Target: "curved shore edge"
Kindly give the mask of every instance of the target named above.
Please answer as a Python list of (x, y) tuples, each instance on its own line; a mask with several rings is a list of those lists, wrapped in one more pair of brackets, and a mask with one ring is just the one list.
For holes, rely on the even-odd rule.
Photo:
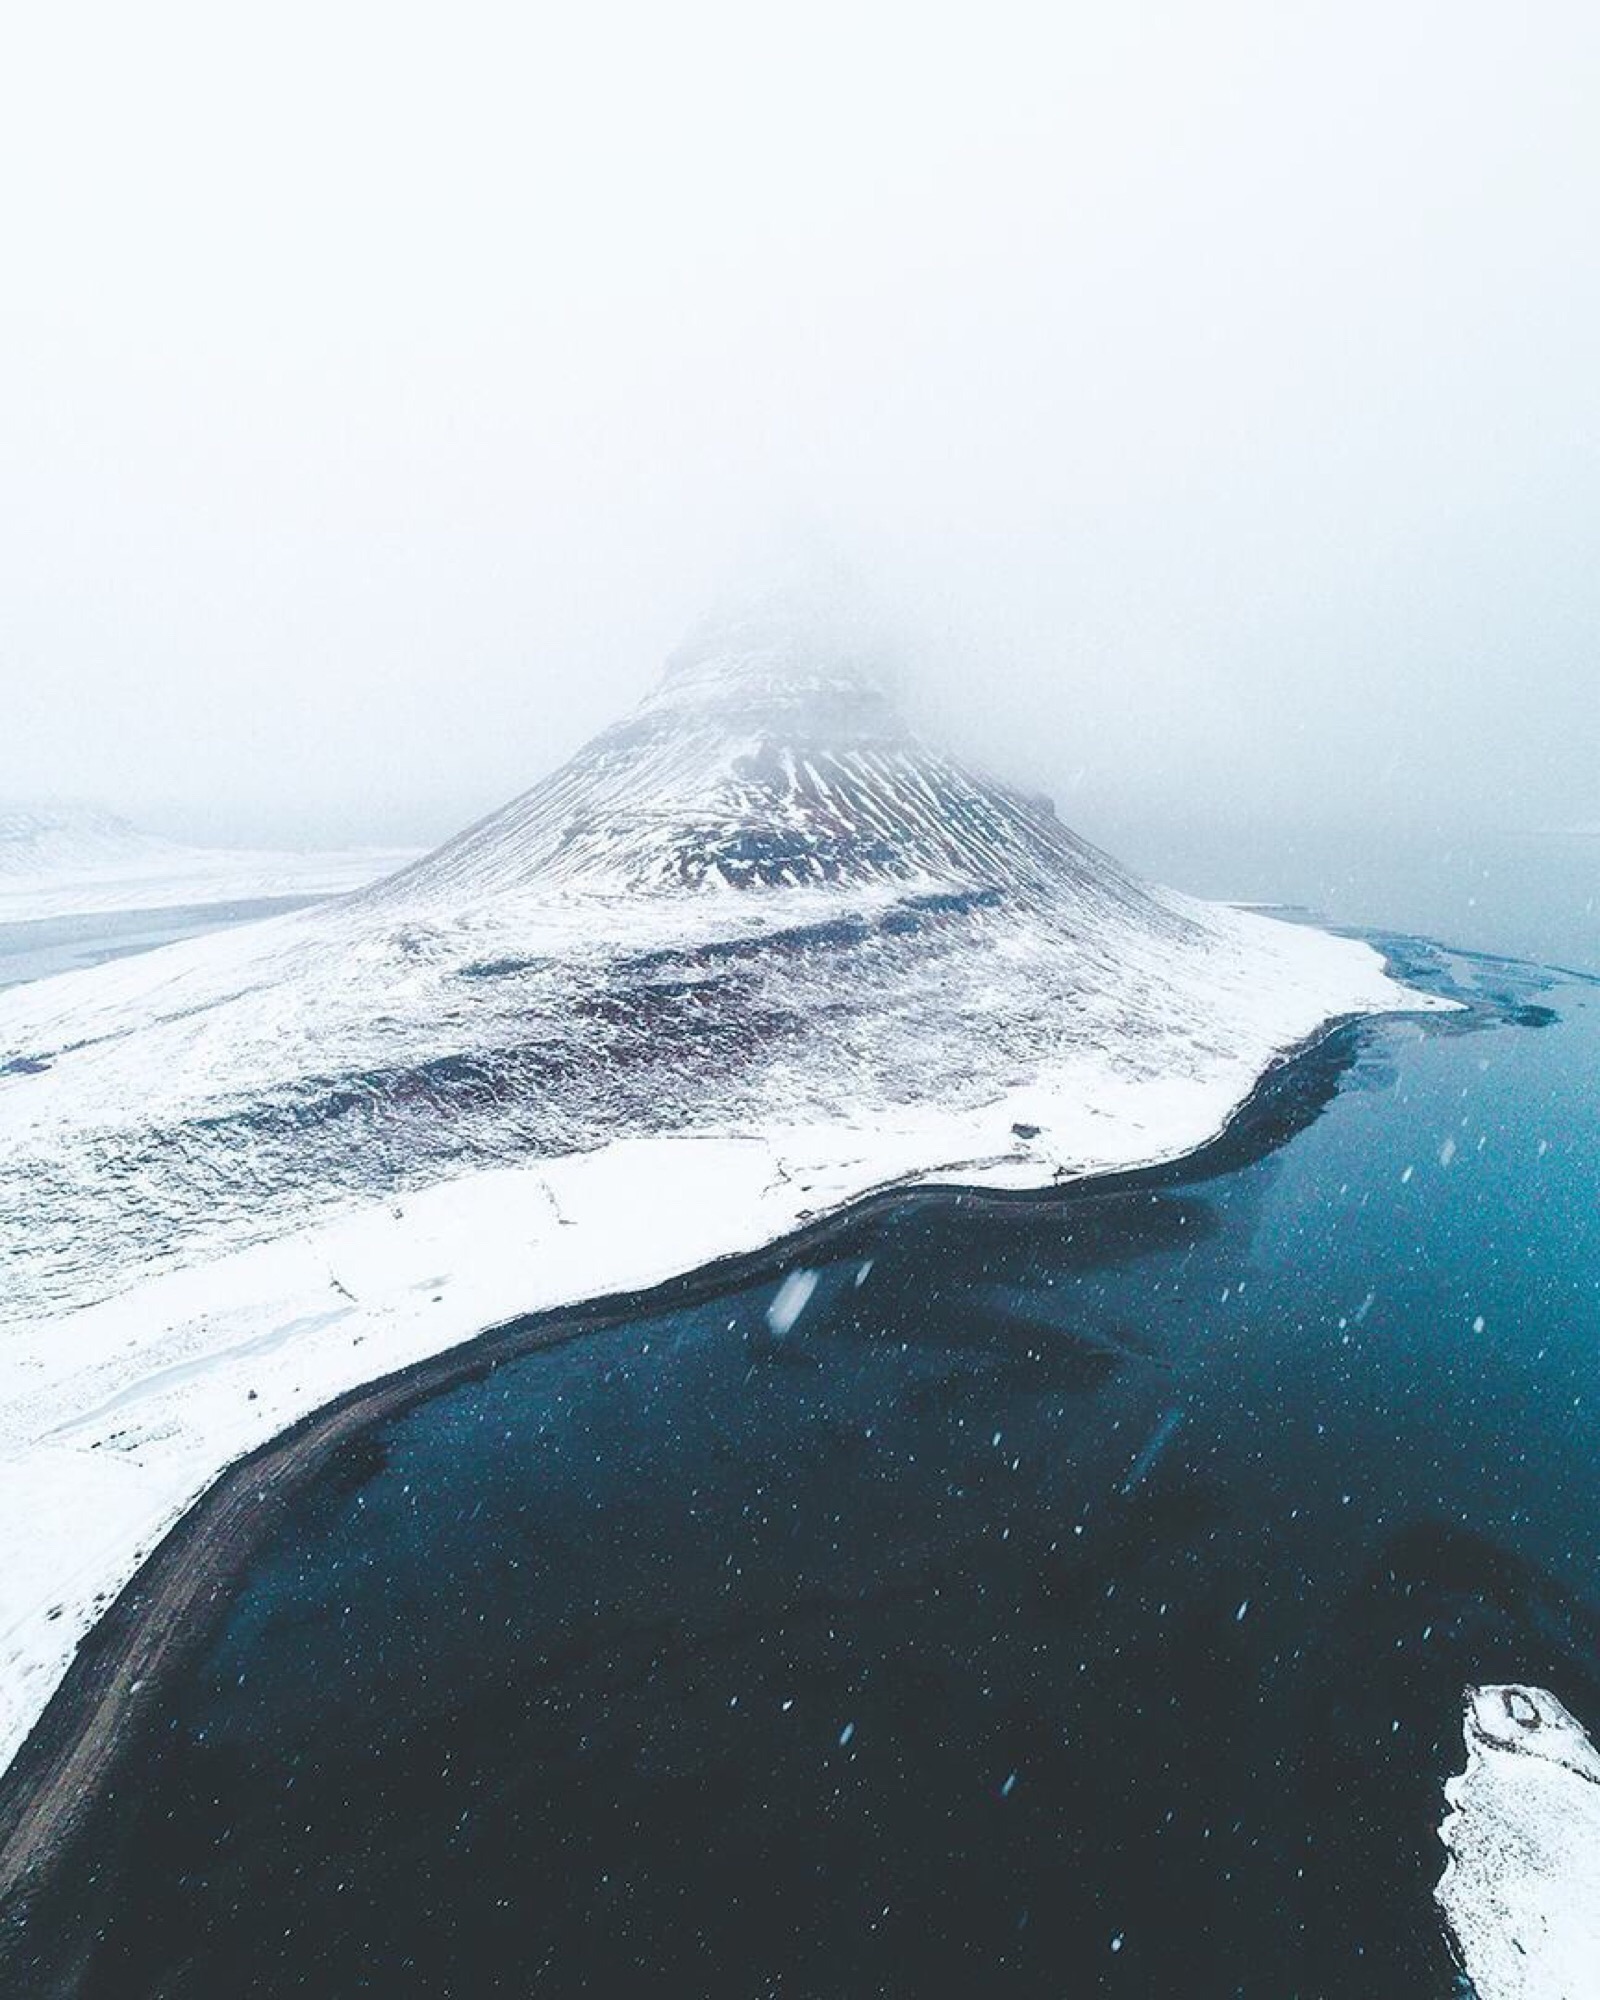
[[(1179, 1156), (1041, 1188), (988, 1190), (942, 1181), (877, 1188), (764, 1245), (731, 1254), (664, 1281), (513, 1318), (455, 1346), (350, 1390), (230, 1464), (167, 1532), (87, 1635), (50, 1702), (0, 1779), (0, 1976), (26, 1964), (29, 1993), (72, 1993), (78, 1970), (61, 1958), (47, 1965), (28, 1958), (32, 1917), (45, 1914), (76, 1872), (74, 1846), (91, 1802), (115, 1796), (119, 1774), (134, 1767), (163, 1717), (163, 1684), (205, 1645), (224, 1611), (230, 1584), (271, 1537), (303, 1486), (374, 1426), (510, 1360), (641, 1314), (688, 1306), (808, 1259), (821, 1261), (833, 1239), (865, 1217), (951, 1199), (979, 1207), (1130, 1199), (1159, 1186), (1220, 1175), (1278, 1148), (1321, 1114), (1382, 1015), (1339, 1017), (1273, 1062), (1211, 1140)], [(1470, 1025), (1458, 1016), (1433, 1016), (1428, 1025)], [(56, 1926), (50, 1942), (57, 1951), (71, 1943)]]
[(45, 1705), (0, 1776), (0, 1987), (42, 1995), (76, 1993), (91, 1932), (79, 1900), (92, 1875), (77, 1841), (91, 1822), (102, 1835), (124, 1772), (135, 1770), (164, 1719), (164, 1686), (209, 1640), (225, 1613), (231, 1584), (269, 1539), (304, 1487), (372, 1427), (505, 1362), (642, 1314), (688, 1306), (826, 1255), (830, 1243), (864, 1218), (950, 1200), (981, 1209), (1030, 1204), (1109, 1203), (1224, 1174), (1276, 1150), (1318, 1117), (1377, 1028), (1408, 1019), (1414, 1033), (1462, 1032), (1503, 1021), (1535, 1025), (1549, 1010), (1524, 1004), (1555, 981), (1550, 968), (1516, 965), (1528, 977), (1497, 978), (1501, 963), (1397, 934), (1365, 934), (1364, 942), (1382, 962), (1397, 1002), (1338, 1013), (1272, 1058), (1207, 1139), (1137, 1164), (1094, 1169), (1020, 1187), (962, 1180), (963, 1165), (890, 1180), (838, 1201), (760, 1243), (711, 1257), (686, 1272), (497, 1320), (484, 1330), (334, 1395), (221, 1469), (169, 1524), (84, 1634)]
[[(1166, 921), (1200, 929), (1193, 963), (1143, 934), (1017, 909), (934, 967), (915, 955), (866, 979), (840, 970), (835, 932), (797, 923), (844, 907), (821, 889), (785, 906), (787, 937), (821, 953), (775, 1017), (800, 1026), (773, 1039), (757, 1007), (653, 1048), (652, 955), (635, 947), (745, 949), (713, 905), (649, 904), (590, 953), (571, 910), (512, 930), (571, 965), (579, 1015), (507, 999), (467, 1037), (501, 1049), (481, 1073), (471, 1062), (437, 1101), (429, 1063), (389, 1065), (369, 1122), (364, 1094), (279, 1103), (274, 1047), (345, 1011), (350, 996), (307, 971), (332, 948), (321, 930), (292, 917), (180, 948), (179, 959), (0, 996), (19, 1058), (0, 1058), (0, 1227), (14, 1264), (0, 1309), (0, 1764), (15, 1757), (103, 1612), (223, 1470), (347, 1394), (522, 1316), (637, 1287), (767, 1244), (882, 1189), (935, 1183), (1030, 1190), (1182, 1156), (1216, 1135), (1270, 1066), (1339, 1017), (1450, 1008), (1450, 1001), (1396, 984), (1372, 944), (1165, 895)], [(603, 1035), (580, 1065), (571, 1118), (558, 1103), (571, 1083), (536, 1054), (547, 1035), (577, 1051), (595, 1040), (583, 996), (611, 965), (643, 1009), (619, 1050)], [(457, 959), (446, 953), (401, 1010), (407, 1047), (453, 1046)], [(96, 1035), (83, 1070), (59, 1075), (48, 1053), (83, 1008)], [(405, 933), (377, 928), (371, 969), (405, 981)], [(225, 995), (241, 978), (265, 1010), (234, 1019)]]

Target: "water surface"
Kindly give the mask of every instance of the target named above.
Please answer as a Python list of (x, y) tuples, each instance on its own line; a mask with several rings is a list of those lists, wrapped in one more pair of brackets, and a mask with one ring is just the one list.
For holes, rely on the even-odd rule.
[(101, 1808), (100, 1870), (51, 1921), (92, 1939), (86, 1994), (1093, 1994), (1447, 1995), (1454, 1981), (1432, 1903), (1442, 1779), (1458, 1765), (1461, 1689), (1479, 1679), (1546, 1683), (1592, 1728), (1600, 1724), (1600, 1222), (1600, 988), (1478, 965), (1500, 1001), (1465, 1032), (1387, 1021), (1295, 1079), (1293, 1137), (1269, 1121), (1191, 1166), (1087, 1194), (1008, 1203), (928, 1196), (857, 1218), (806, 1259), (818, 1282), (787, 1334), (771, 1324), (784, 1260), (719, 1295), (685, 1288), (413, 1408), (319, 1480), (221, 1609), (217, 1631), (169, 1693), (168, 1726), (139, 1764), (137, 1795)]
[(146, 909), (102, 911), (0, 923), (0, 989), (134, 955), (195, 936), (303, 908), (324, 898), (291, 895)]

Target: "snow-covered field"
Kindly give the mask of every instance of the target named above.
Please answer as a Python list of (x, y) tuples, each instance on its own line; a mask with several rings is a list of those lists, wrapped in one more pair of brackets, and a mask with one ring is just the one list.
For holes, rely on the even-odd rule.
[(1448, 1811), (1439, 1831), (1449, 1857), (1436, 1893), (1478, 2000), (1574, 2000), (1600, 1993), (1600, 1757), (1579, 1723), (1552, 1694), (1538, 1687), (1495, 1685), (1468, 1689), (1465, 1707), (1466, 1768), (1446, 1785)]
[(366, 884), (416, 858), (411, 850), (363, 849), (307, 853), (196, 848), (154, 837), (105, 812), (83, 807), (0, 805), (0, 925), (22, 924), (105, 913), (336, 895)]
[(1147, 888), (1065, 830), (1046, 806), (975, 778), (910, 738), (872, 681), (762, 630), (737, 629), (691, 648), (644, 707), (527, 796), (396, 878), (339, 901), (0, 994), (0, 1251), (10, 1275), (0, 1309), (0, 1760), (13, 1755), (102, 1606), (223, 1467), (335, 1395), (433, 1354), (513, 1315), (650, 1283), (776, 1238), (873, 1190), (931, 1180), (1021, 1189), (1183, 1154), (1213, 1137), (1275, 1059), (1339, 1016), (1443, 1005), (1395, 984), (1367, 945)]

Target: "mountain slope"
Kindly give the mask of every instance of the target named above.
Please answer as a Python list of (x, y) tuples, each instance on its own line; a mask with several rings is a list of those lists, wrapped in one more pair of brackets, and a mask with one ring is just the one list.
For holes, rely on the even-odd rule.
[(661, 685), (632, 716), (608, 729), (558, 772), (383, 887), (385, 900), (435, 900), (451, 906), (501, 891), (560, 887), (615, 894), (713, 888), (751, 889), (925, 881), (1064, 892), (1075, 887), (1089, 900), (1138, 901), (1152, 922), (1158, 909), (1111, 861), (1068, 833), (1048, 804), (967, 772), (911, 735), (872, 667), (813, 657), (798, 645), (790, 625), (747, 618), (732, 626), (709, 627), (672, 657)]
[[(974, 1106), (1062, 1062), (1177, 1084), (1225, 1061), (1245, 1085), (1276, 1045), (1384, 989), (1371, 953), (1348, 943), (1331, 947), (1355, 976), (1293, 1000), (1313, 935), (1150, 890), (1062, 827), (1048, 807), (976, 776), (914, 739), (871, 674), (746, 631), (713, 633), (674, 659), (658, 691), (548, 780), (407, 870), (337, 903), (0, 998), (0, 1232), (10, 1235), (15, 1282), (0, 1316), (71, 1305), (145, 1272), (266, 1235), (338, 1201), (418, 1186), (468, 1167), (589, 1148), (630, 1132), (732, 1130)], [(1053, 1130), (1054, 1166), (1092, 1165), (1095, 1150)]]

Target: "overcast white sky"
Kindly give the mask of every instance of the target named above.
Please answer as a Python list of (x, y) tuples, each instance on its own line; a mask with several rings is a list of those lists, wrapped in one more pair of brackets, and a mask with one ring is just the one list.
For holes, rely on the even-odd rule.
[(712, 7), (78, 6), (59, 0), (8, 14), (0, 86), (0, 795), (87, 795), (171, 832), (304, 841), (434, 836), (524, 787), (648, 686), (668, 645), (756, 551), (819, 532), (878, 574), (920, 642), (929, 708), (985, 760), (1056, 791), (1069, 818), (1161, 809), (1526, 823), (1600, 816), (1600, 12), (1588, 5), (1263, 4)]

